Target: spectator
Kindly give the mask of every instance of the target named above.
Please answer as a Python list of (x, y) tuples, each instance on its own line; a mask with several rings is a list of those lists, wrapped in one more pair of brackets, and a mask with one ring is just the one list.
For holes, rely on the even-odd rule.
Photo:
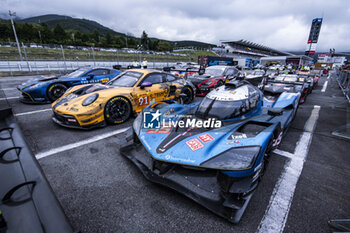
[(142, 67), (143, 69), (147, 69), (148, 62), (147, 61), (145, 57), (142, 63)]
[(136, 61), (138, 60), (134, 60), (132, 64), (132, 67), (135, 68), (140, 68), (140, 66), (138, 62)]

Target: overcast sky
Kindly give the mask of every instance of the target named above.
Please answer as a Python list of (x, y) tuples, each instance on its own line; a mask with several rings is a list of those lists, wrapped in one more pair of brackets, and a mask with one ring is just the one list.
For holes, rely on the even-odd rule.
[(94, 20), (116, 31), (127, 32), (139, 37), (144, 29), (150, 37), (172, 40), (195, 40), (217, 44), (220, 44), (220, 40), (238, 40), (243, 39), (281, 50), (296, 51), (303, 51), (306, 47), (306, 42), (311, 25), (312, 19), (323, 15), (324, 19), (317, 48), (317, 51), (327, 51), (332, 47), (339, 51), (350, 51), (350, 0), (250, 0), (179, 0), (175, 1), (163, 0), (54, 0), (0, 0), (0, 15), (7, 14), (8, 10), (16, 11), (18, 17), (22, 18), (46, 14), (60, 14)]

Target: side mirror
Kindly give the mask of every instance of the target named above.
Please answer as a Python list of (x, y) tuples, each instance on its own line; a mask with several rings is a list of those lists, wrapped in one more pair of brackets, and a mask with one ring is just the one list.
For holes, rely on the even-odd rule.
[(152, 83), (150, 82), (143, 82), (140, 87), (142, 89), (144, 89), (146, 87), (151, 87), (152, 85)]
[(198, 75), (203, 75), (205, 72), (205, 68), (201, 66), (198, 72), (200, 74)]
[(95, 74), (91, 73), (87, 75), (87, 79), (90, 80), (95, 76), (93, 75)]

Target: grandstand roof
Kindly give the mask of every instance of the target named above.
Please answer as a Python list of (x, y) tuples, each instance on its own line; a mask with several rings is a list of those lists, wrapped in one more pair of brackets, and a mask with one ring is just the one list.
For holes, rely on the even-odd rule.
[(280, 51), (266, 46), (260, 45), (246, 40), (240, 39), (242, 40), (234, 41), (221, 41), (222, 44), (226, 44), (230, 46), (238, 52), (250, 54), (260, 56), (279, 56), (292, 55), (291, 53), (285, 52)]

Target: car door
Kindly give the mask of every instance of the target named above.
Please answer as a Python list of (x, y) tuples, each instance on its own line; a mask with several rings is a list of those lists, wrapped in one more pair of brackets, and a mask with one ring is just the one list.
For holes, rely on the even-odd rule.
[(109, 81), (109, 74), (110, 70), (108, 69), (98, 68), (100, 69), (95, 69), (91, 71), (86, 74), (86, 79), (87, 83), (104, 83)]
[[(165, 74), (156, 72), (157, 73), (151, 73), (147, 75), (143, 79), (138, 85), (138, 86), (134, 88), (133, 94), (135, 103), (136, 103), (136, 108), (135, 106), (136, 112), (140, 112), (143, 108), (155, 102), (166, 99), (169, 93), (169, 86), (170, 85), (166, 84)], [(143, 87), (142, 85), (146, 83), (148, 83), (147, 82), (152, 84), (151, 86), (147, 86)]]

